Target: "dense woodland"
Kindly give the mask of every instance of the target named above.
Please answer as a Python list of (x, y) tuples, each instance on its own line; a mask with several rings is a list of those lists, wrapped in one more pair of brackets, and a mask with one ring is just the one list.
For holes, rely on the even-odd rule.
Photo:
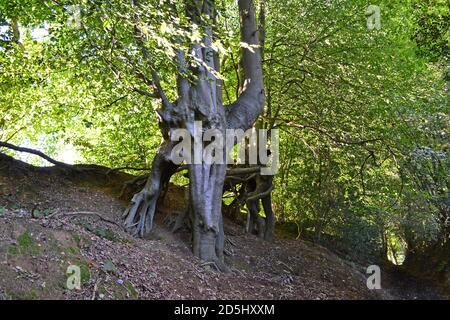
[[(356, 0), (55, 0), (0, 0), (0, 152), (37, 166), (55, 165), (71, 170), (73, 164), (95, 164), (137, 176), (141, 182), (121, 221), (132, 236), (144, 237), (151, 232), (159, 198), (167, 193), (169, 183), (190, 187), (189, 206), (183, 219), (190, 227), (193, 254), (224, 272), (230, 271), (224, 258), (224, 217), (247, 225), (247, 231), (269, 242), (285, 237), (307, 240), (331, 248), (347, 259), (368, 264), (386, 263), (404, 266), (416, 274), (440, 277), (449, 273), (449, 175), (449, 105), (448, 101), (449, 59), (449, 3), (444, 0), (381, 0), (372, 2)], [(205, 127), (219, 130), (261, 128), (279, 131), (279, 172), (273, 177), (261, 176), (249, 167), (211, 164), (175, 165), (169, 156), (174, 144), (168, 138), (173, 129), (192, 127), (193, 120), (202, 121)]]

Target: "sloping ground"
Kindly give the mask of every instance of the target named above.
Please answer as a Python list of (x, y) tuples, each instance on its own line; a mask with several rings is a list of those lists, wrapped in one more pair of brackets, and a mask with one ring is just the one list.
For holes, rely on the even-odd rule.
[[(385, 291), (368, 291), (363, 268), (343, 260), (323, 247), (296, 240), (278, 240), (271, 244), (244, 233), (242, 227), (227, 221), (225, 230), (227, 235), (227, 263), (233, 270), (232, 274), (217, 273), (212, 266), (204, 264), (191, 255), (188, 232), (184, 230), (175, 234), (171, 233), (163, 222), (176, 213), (183, 211), (184, 202), (183, 189), (171, 186), (158, 216), (156, 231), (150, 239), (134, 239), (120, 228), (120, 219), (126, 203), (117, 198), (121, 185), (132, 177), (124, 174), (108, 173), (105, 168), (95, 167), (86, 173), (70, 174), (55, 168), (40, 169), (32, 167), (0, 154), (0, 299), (15, 299), (363, 299), (394, 298)], [(80, 266), (81, 272), (81, 290), (67, 290), (67, 268), (72, 265)]]

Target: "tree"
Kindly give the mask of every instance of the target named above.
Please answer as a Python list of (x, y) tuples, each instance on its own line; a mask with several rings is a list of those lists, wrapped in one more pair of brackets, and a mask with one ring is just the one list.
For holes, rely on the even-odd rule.
[[(241, 90), (236, 101), (225, 106), (222, 100), (221, 56), (225, 52), (219, 40), (223, 35), (219, 20), (220, 11), (232, 8), (231, 3), (226, 1), (219, 6), (213, 0), (153, 1), (112, 2), (75, 0), (64, 2), (47, 2), (41, 7), (37, 1), (1, 3), (0, 12), (11, 27), (11, 35), (4, 34), (5, 38), (26, 47), (23, 55), (16, 45), (2, 52), (1, 64), (6, 76), (5, 89), (9, 94), (2, 97), (2, 105), (7, 106), (9, 101), (19, 93), (27, 96), (16, 100), (21, 104), (5, 108), (4, 118), (14, 119), (16, 125), (9, 121), (4, 129), (5, 141), (17, 139), (19, 130), (27, 136), (26, 128), (32, 120), (35, 130), (28, 135), (35, 140), (38, 132), (61, 137), (85, 149), (96, 148), (95, 154), (106, 154), (102, 148), (93, 147), (91, 128), (111, 129), (106, 142), (116, 144), (118, 134), (141, 125), (141, 130), (132, 130), (127, 139), (148, 139), (147, 131), (154, 134), (150, 118), (138, 120), (138, 116), (145, 116), (148, 108), (139, 108), (139, 113), (129, 111), (128, 105), (152, 106), (155, 100), (161, 103), (157, 116), (163, 141), (154, 159), (150, 177), (144, 189), (134, 197), (125, 215), (125, 226), (134, 235), (143, 236), (151, 231), (157, 202), (162, 190), (179, 167), (170, 159), (175, 143), (169, 139), (176, 129), (186, 129), (193, 135), (194, 121), (202, 121), (203, 130), (213, 129), (223, 133), (228, 129), (250, 129), (264, 109), (264, 87), (258, 28), (254, 3), (250, 0), (239, 0), (237, 11), (240, 22), (240, 41), (234, 44), (242, 47), (241, 66)], [(223, 246), (224, 238), (221, 211), (223, 188), (227, 167), (225, 159), (219, 163), (188, 164), (191, 194), (190, 209), (193, 221), (193, 249), (195, 254), (203, 260), (214, 262), (223, 269)], [(33, 30), (44, 25), (48, 35), (48, 40), (36, 42), (31, 35)], [(74, 5), (81, 11), (75, 23), (68, 23)], [(118, 130), (116, 116), (126, 118), (127, 126)], [(51, 97), (49, 107), (42, 103), (42, 96)], [(141, 149), (148, 148), (148, 141), (140, 141)], [(200, 145), (204, 150), (213, 141)], [(25, 31), (18, 35), (19, 26)], [(14, 77), (15, 73), (22, 74), (21, 78)], [(98, 97), (107, 97), (107, 103)], [(113, 109), (119, 114), (111, 115)], [(110, 165), (116, 161), (109, 159)]]
[[(178, 67), (177, 84), (177, 96), (174, 102), (170, 101), (160, 84), (156, 71), (152, 71), (152, 82), (155, 88), (155, 94), (162, 100), (162, 107), (158, 112), (160, 119), (160, 126), (164, 140), (153, 162), (151, 175), (143, 190), (133, 197), (131, 205), (126, 211), (125, 226), (133, 234), (143, 236), (152, 230), (157, 201), (163, 188), (177, 168), (172, 158), (172, 152), (176, 142), (170, 141), (170, 133), (179, 128), (187, 129), (194, 136), (194, 121), (201, 121), (204, 130), (213, 129), (225, 134), (226, 129), (241, 129), (245, 131), (252, 126), (264, 108), (264, 92), (263, 77), (255, 10), (252, 0), (238, 0), (241, 29), (241, 40), (244, 45), (242, 51), (242, 62), (245, 85), (238, 99), (230, 105), (223, 107), (221, 80), (217, 75), (220, 71), (220, 62), (212, 47), (214, 42), (215, 8), (214, 1), (185, 1), (186, 14), (193, 26), (201, 26), (204, 32), (202, 38), (189, 45), (190, 58), (197, 60), (195, 65), (189, 64), (184, 49), (177, 49), (176, 62)], [(215, 263), (221, 270), (225, 268), (223, 261), (224, 238), (223, 221), (221, 209), (223, 190), (227, 166), (225, 160), (210, 164), (203, 159), (201, 164), (188, 164), (190, 185), (190, 209), (192, 216), (193, 248), (194, 254), (203, 260)], [(144, 45), (142, 31), (135, 25), (136, 34), (144, 58), (149, 59), (147, 50)], [(200, 142), (204, 150), (210, 143)], [(223, 143), (223, 156), (227, 153), (225, 143)], [(149, 68), (152, 69), (152, 62), (148, 60)], [(140, 5), (135, 1), (135, 7)]]

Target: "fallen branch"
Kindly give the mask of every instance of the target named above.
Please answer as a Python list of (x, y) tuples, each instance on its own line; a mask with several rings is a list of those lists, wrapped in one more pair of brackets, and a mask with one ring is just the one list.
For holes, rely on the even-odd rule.
[(282, 265), (288, 269), (289, 273), (294, 274), (294, 270), (292, 268), (282, 261), (278, 261), (278, 263)]
[(98, 286), (101, 280), (102, 279), (98, 279), (95, 283), (94, 285), (93, 292), (91, 299), (91, 300), (95, 300), (96, 299), (96, 295), (98, 290)]
[(226, 241), (229, 243), (231, 243), (229, 244), (235, 247), (237, 247), (237, 245), (229, 238), (227, 238)]

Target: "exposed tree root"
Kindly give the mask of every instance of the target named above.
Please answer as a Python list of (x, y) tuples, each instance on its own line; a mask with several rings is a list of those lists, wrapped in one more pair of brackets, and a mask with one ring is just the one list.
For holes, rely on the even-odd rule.
[(131, 194), (135, 194), (135, 190), (139, 189), (137, 188), (142, 188), (148, 178), (148, 176), (139, 176), (125, 182), (123, 185), (119, 195), (119, 198), (129, 200), (128, 196)]
[(172, 144), (165, 143), (161, 146), (157, 155), (154, 160), (151, 174), (147, 181), (147, 182), (142, 191), (134, 195), (130, 205), (125, 211), (123, 216), (125, 229), (134, 236), (143, 237), (151, 232), (153, 227), (153, 220), (156, 210), (158, 200), (164, 186), (166, 186), (170, 178), (177, 168), (169, 159), (170, 152), (172, 149)]
[[(236, 219), (244, 203), (247, 207), (247, 218), (246, 229), (248, 233), (255, 234), (260, 238), (269, 241), (273, 241), (273, 237), (275, 222), (275, 217), (272, 208), (271, 194), (274, 188), (273, 181), (273, 177), (269, 176), (261, 176), (258, 172), (262, 167), (252, 167), (248, 168), (227, 169), (227, 178), (225, 184), (225, 188), (235, 194), (236, 198), (229, 206), (225, 207), (227, 214), (231, 217)], [(265, 215), (264, 219), (259, 213), (261, 208), (261, 203), (264, 210)]]

